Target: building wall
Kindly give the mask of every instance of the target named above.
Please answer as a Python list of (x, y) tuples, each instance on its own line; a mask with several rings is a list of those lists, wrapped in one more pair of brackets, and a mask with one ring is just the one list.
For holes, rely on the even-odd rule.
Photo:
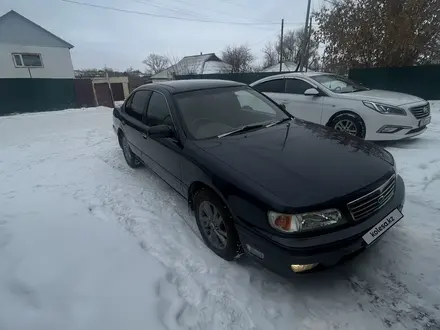
[[(63, 79), (68, 78), (74, 78), (74, 73), (69, 48), (52, 47), (28, 46), (24, 46), (15, 44), (0, 43), (0, 78), (59, 78)], [(16, 68), (12, 57), (12, 53), (37, 53), (41, 54), (43, 64), (43, 68)]]

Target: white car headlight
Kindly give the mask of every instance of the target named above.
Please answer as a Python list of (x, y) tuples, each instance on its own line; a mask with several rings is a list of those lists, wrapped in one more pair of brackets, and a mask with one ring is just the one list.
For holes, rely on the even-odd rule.
[(300, 214), (283, 214), (270, 211), (268, 214), (268, 220), (270, 225), (277, 230), (284, 233), (292, 233), (310, 231), (339, 225), (345, 223), (345, 220), (339, 210), (335, 209), (328, 209), (321, 211), (304, 213)]
[(367, 101), (363, 101), (363, 104), (369, 108), (378, 112), (382, 114), (397, 115), (399, 115), (406, 116), (407, 114), (405, 110), (394, 106), (391, 106), (374, 102)]

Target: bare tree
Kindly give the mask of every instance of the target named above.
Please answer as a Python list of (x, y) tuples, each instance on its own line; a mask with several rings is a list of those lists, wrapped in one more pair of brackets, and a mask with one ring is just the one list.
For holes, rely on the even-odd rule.
[[(308, 44), (309, 40), (309, 36), (306, 34), (304, 29), (299, 29), (295, 30), (291, 30), (287, 31), (283, 39), (283, 61), (291, 61), (297, 63), (300, 61), (301, 51), (303, 48), (308, 46), (308, 52), (306, 55), (306, 62), (310, 63), (310, 59), (318, 56), (318, 51), (319, 43), (314, 36), (313, 29), (311, 34), (310, 43)], [(276, 44), (278, 55), (281, 51), (281, 43), (279, 38), (277, 45)]]
[(279, 54), (276, 49), (276, 46), (270, 42), (265, 45), (265, 46), (262, 51), (264, 55), (263, 56), (263, 68), (267, 68), (276, 64), (279, 62)]
[(251, 64), (254, 59), (254, 57), (249, 47), (245, 45), (238, 46), (228, 46), (222, 53), (222, 60), (226, 63), (231, 64), (231, 73), (249, 72), (251, 69)]
[[(302, 49), (307, 46), (309, 39), (303, 29), (299, 29), (295, 30), (289, 30), (285, 32), (283, 39), (283, 61), (288, 61), (298, 63), (300, 59)], [(266, 67), (274, 65), (279, 62), (281, 53), (281, 37), (278, 35), (278, 39), (275, 43), (269, 42), (262, 51), (263, 51), (264, 66)], [(306, 55), (306, 63), (315, 68), (317, 67), (320, 59), (318, 50), (319, 46), (319, 42), (315, 36), (313, 29), (311, 35), (310, 42), (308, 46), (308, 52)]]
[(169, 67), (170, 63), (169, 59), (165, 56), (163, 56), (158, 54), (152, 53), (147, 56), (147, 57), (143, 62), (146, 66), (146, 73), (153, 75), (158, 73), (164, 70)]
[(436, 0), (334, 0), (334, 7), (324, 7), (314, 15), (320, 27), (316, 34), (320, 41), (325, 44), (325, 48), (323, 62), (327, 69), (340, 72), (346, 72), (349, 67), (407, 66), (423, 63), (437, 63), (440, 59), (440, 1)]

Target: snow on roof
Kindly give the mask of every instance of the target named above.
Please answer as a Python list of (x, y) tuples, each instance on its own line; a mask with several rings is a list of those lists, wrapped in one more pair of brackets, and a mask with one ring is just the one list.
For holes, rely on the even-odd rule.
[(204, 67), (203, 74), (223, 73), (230, 72), (232, 68), (233, 67), (229, 64), (221, 61), (206, 61)]
[(185, 57), (176, 64), (157, 74), (152, 76), (151, 79), (172, 79), (174, 75), (199, 74), (206, 74), (211, 73), (226, 72), (230, 70), (230, 65), (222, 61), (213, 53), (209, 53), (207, 54), (188, 56)]

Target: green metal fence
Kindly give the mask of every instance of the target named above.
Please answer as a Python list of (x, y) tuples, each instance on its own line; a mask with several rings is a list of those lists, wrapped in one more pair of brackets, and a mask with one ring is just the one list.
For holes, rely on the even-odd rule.
[(286, 73), (288, 72), (258, 72), (254, 73), (221, 73), (215, 74), (193, 75), (180, 75), (176, 76), (176, 80), (191, 79), (212, 79), (229, 80), (249, 84), (257, 80), (270, 76), (278, 74)]
[(21, 78), (19, 79), (0, 79), (0, 115), (16, 113), (59, 110), (63, 109), (76, 107), (76, 101), (74, 85), (74, 79), (33, 79)]
[(370, 88), (390, 90), (415, 95), (428, 100), (440, 100), (440, 65), (428, 65), (426, 66), (403, 67), (383, 68), (355, 69), (351, 69), (349, 73), (349, 77), (354, 80), (362, 83)]

